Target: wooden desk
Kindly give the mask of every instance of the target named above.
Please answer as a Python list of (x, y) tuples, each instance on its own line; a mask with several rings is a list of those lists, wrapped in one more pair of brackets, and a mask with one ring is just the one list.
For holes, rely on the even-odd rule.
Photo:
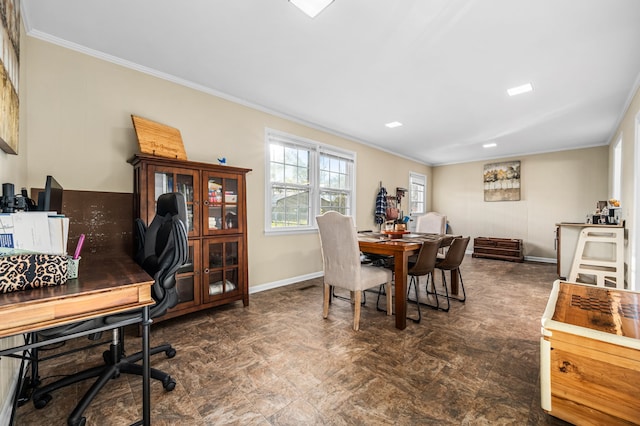
[[(358, 233), (359, 247), (362, 252), (390, 256), (394, 256), (395, 293), (396, 328), (403, 330), (406, 328), (406, 302), (408, 259), (412, 254), (416, 254), (420, 249), (422, 241), (443, 238), (441, 245), (444, 247), (451, 244), (454, 236), (450, 235), (428, 234), (409, 234), (401, 239), (392, 239), (380, 237), (380, 234), (368, 233)], [(451, 280), (452, 294), (457, 294), (458, 288), (457, 275), (451, 272)]]
[[(150, 421), (149, 384), (149, 306), (155, 303), (151, 295), (152, 278), (129, 257), (108, 257), (88, 256), (80, 261), (79, 277), (59, 286), (42, 288), (4, 294), (0, 294), (0, 338), (18, 334), (33, 332), (52, 327), (142, 308), (142, 343), (144, 375), (143, 380), (143, 422), (148, 425)], [(17, 353), (27, 348), (21, 346), (1, 351), (0, 356), (9, 353)], [(112, 324), (114, 329), (121, 325)], [(39, 342), (44, 345), (49, 342)]]
[(541, 406), (549, 414), (575, 424), (637, 424), (640, 418), (640, 397), (637, 390), (640, 384), (640, 293), (588, 285), (555, 281), (545, 312), (542, 317), (542, 332), (540, 356)]

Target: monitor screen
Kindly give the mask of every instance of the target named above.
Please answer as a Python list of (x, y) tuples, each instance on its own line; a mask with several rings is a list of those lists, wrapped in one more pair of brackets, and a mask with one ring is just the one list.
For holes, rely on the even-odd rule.
[(37, 208), (41, 211), (54, 211), (60, 214), (62, 211), (62, 206), (63, 188), (52, 176), (48, 175), (46, 179), (45, 190), (38, 194), (38, 203)]

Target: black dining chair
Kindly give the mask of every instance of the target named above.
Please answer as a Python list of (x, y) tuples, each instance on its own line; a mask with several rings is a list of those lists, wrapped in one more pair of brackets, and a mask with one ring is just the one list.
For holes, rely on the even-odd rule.
[[(427, 280), (426, 287), (428, 289), (429, 282), (436, 265), (438, 252), (441, 244), (441, 239), (436, 240), (423, 242), (416, 259), (415, 263), (410, 263), (407, 275), (411, 277), (409, 283), (407, 290), (407, 301), (416, 303), (418, 315), (417, 318), (407, 317), (416, 323), (420, 322), (422, 317), (420, 307), (421, 304), (437, 309), (439, 305), (438, 302), (438, 295), (434, 292), (436, 305), (420, 302), (419, 285), (419, 278), (425, 275)], [(413, 286), (415, 293), (415, 300), (410, 298), (411, 287)]]
[[(461, 302), (466, 302), (466, 294), (462, 277), (460, 266), (464, 258), (465, 253), (471, 237), (458, 237), (454, 238), (444, 258), (439, 258), (436, 262), (435, 268), (441, 270), (442, 282), (445, 292), (444, 294), (438, 293), (435, 286), (434, 280), (432, 280), (432, 285), (433, 291), (430, 293), (427, 287), (427, 293), (437, 296), (445, 296), (447, 303), (446, 308), (437, 308), (447, 312), (450, 308), (450, 304), (449, 302), (452, 298)], [(460, 289), (462, 292), (462, 297), (455, 297), (450, 295), (448, 289), (445, 271), (449, 271), (458, 275), (459, 279)]]

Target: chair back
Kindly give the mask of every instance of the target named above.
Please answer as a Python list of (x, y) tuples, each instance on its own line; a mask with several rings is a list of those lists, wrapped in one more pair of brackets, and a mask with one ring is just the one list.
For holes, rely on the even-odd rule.
[(137, 253), (136, 260), (146, 272), (154, 278), (152, 295), (156, 303), (151, 309), (151, 317), (163, 315), (166, 310), (176, 305), (178, 301), (177, 292), (175, 288), (176, 281), (175, 276), (179, 268), (185, 264), (188, 258), (188, 241), (186, 227), (186, 203), (183, 194), (177, 193), (162, 194), (157, 201), (156, 214), (152, 221), (146, 229), (138, 223), (136, 227), (139, 232), (144, 229), (144, 235), (139, 237), (143, 243), (138, 245), (142, 251)]
[(446, 216), (436, 212), (429, 212), (424, 215), (418, 217), (416, 224), (416, 232), (422, 233), (445, 234), (446, 232), (446, 224), (447, 220)]
[(462, 262), (464, 258), (465, 252), (470, 240), (470, 237), (457, 237), (459, 238), (454, 238), (452, 243), (450, 246), (444, 259), (443, 259), (436, 265), (438, 269), (449, 270), (453, 270), (458, 268)]
[(424, 241), (419, 251), (416, 263), (408, 270), (408, 275), (419, 276), (423, 276), (433, 272), (436, 264), (438, 251), (441, 243), (441, 239), (431, 241)]
[(334, 211), (330, 211), (316, 217), (319, 231), (324, 273), (324, 283), (353, 291), (360, 290), (360, 252), (358, 244), (356, 229), (351, 216), (346, 216)]

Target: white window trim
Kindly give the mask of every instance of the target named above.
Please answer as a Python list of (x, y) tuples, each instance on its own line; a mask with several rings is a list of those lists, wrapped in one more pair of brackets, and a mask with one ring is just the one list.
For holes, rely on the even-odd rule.
[(424, 211), (415, 213), (410, 212), (410, 216), (417, 216), (422, 215), (427, 213), (427, 177), (426, 175), (410, 171), (409, 176), (409, 210), (412, 197), (411, 196), (411, 187), (412, 179), (415, 178), (423, 180), (424, 184), (423, 201)]
[(623, 138), (622, 133), (613, 147), (612, 188), (611, 197), (616, 199), (621, 200), (622, 170), (622, 148)]
[[(331, 155), (350, 157), (353, 161), (353, 172), (351, 178), (351, 203), (350, 210), (355, 224), (356, 212), (356, 182), (357, 156), (356, 152), (343, 149), (306, 138), (265, 127), (265, 165), (264, 228), (265, 235), (283, 235), (316, 233), (318, 228), (314, 217), (320, 213), (320, 204), (318, 199), (319, 183), (319, 155), (323, 153)], [(307, 147), (315, 153), (309, 166), (310, 172), (310, 202), (311, 216), (309, 225), (290, 228), (271, 228), (271, 196), (270, 153), (270, 140), (273, 137), (287, 143), (296, 144)]]

